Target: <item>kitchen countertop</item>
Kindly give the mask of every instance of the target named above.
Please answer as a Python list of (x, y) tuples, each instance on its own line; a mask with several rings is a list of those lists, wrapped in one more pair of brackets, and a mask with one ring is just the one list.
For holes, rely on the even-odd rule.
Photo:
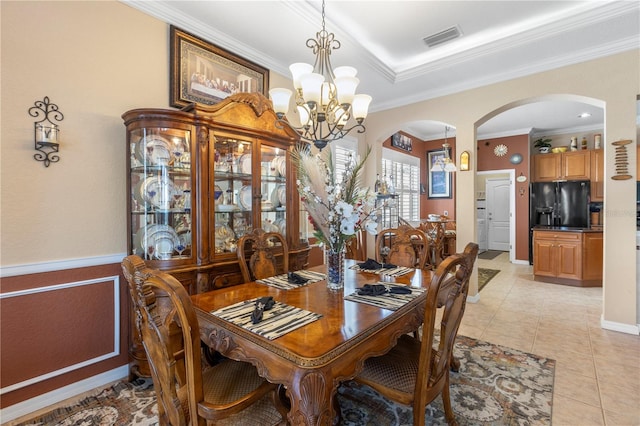
[(537, 225), (532, 228), (535, 232), (535, 230), (540, 230), (544, 231), (546, 230), (550, 231), (569, 232), (580, 232), (585, 233), (596, 232), (603, 232), (602, 226), (596, 226), (589, 228), (577, 227), (557, 226), (553, 226)]

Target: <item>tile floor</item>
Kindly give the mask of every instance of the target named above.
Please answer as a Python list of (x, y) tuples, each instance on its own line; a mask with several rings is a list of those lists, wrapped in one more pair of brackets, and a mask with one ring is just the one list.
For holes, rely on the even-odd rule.
[(554, 426), (572, 425), (581, 426), (601, 425), (612, 426), (640, 425), (640, 337), (602, 329), (600, 323), (602, 296), (602, 288), (582, 288), (536, 282), (533, 278), (531, 265), (510, 264), (506, 251), (492, 260), (477, 259), (478, 267), (502, 270), (481, 290), (479, 303), (468, 303), (459, 333), (464, 335), (555, 359), (556, 363), (552, 422)]

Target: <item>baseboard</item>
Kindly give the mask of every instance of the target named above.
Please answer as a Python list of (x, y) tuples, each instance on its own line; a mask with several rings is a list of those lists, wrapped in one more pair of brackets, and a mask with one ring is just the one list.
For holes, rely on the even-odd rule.
[(116, 381), (128, 378), (129, 374), (129, 365), (125, 365), (80, 381), (10, 406), (0, 410), (0, 418), (2, 423), (10, 421), (76, 396), (94, 389), (102, 387)]
[(609, 321), (604, 320), (604, 316), (601, 316), (601, 327), (604, 329), (635, 335), (640, 335), (640, 325), (632, 325)]
[(528, 260), (524, 260), (516, 259), (511, 262), (514, 264), (525, 265), (529, 265), (529, 261)]
[(480, 300), (480, 294), (479, 291), (476, 295), (472, 296), (467, 296), (467, 302), (470, 303), (478, 303)]

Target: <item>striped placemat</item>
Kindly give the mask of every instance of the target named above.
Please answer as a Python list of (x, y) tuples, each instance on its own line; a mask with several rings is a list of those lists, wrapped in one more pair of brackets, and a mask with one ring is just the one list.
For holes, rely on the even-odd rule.
[(414, 268), (406, 267), (397, 267), (395, 266), (391, 268), (367, 269), (362, 268), (357, 264), (350, 267), (350, 269), (363, 272), (372, 273), (396, 277), (409, 273), (414, 271)]
[(287, 273), (263, 279), (256, 280), (256, 282), (274, 287), (285, 290), (294, 289), (306, 285), (319, 281), (323, 280), (326, 278), (325, 274), (318, 272), (306, 270), (295, 271), (294, 272), (303, 278), (310, 280), (303, 284), (297, 284), (289, 282), (287, 278)]
[(231, 305), (212, 312), (212, 314), (271, 340), (275, 339), (283, 335), (306, 325), (319, 319), (322, 315), (281, 303), (276, 301), (273, 307), (269, 310), (263, 312), (263, 319), (255, 325), (251, 320), (251, 315), (256, 306), (256, 298)]
[[(386, 293), (374, 296), (368, 295), (359, 295), (357, 291), (345, 297), (344, 299), (356, 302), (364, 303), (386, 309), (395, 311), (408, 302), (414, 299), (426, 291), (426, 288), (419, 288), (409, 287), (412, 293), (402, 294)], [(392, 284), (387, 282), (379, 282), (376, 284), (381, 284), (387, 286), (387, 288), (396, 287), (403, 287), (407, 288), (407, 286), (403, 285)]]

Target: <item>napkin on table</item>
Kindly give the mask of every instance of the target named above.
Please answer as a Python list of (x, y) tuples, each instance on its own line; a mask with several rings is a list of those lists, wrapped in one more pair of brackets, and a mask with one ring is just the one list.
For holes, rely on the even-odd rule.
[(300, 285), (305, 284), (310, 280), (305, 278), (294, 272), (288, 272), (287, 275), (287, 280), (289, 283), (296, 284)]
[(373, 259), (369, 258), (368, 257), (367, 261), (358, 264), (359, 268), (365, 270), (375, 270), (383, 268), (394, 268), (398, 266), (386, 263), (379, 263)]
[(254, 310), (251, 315), (251, 320), (253, 324), (256, 324), (262, 320), (263, 314), (264, 311), (269, 310), (274, 306), (275, 302), (271, 296), (263, 297), (256, 300), (255, 304), (256, 308)]

